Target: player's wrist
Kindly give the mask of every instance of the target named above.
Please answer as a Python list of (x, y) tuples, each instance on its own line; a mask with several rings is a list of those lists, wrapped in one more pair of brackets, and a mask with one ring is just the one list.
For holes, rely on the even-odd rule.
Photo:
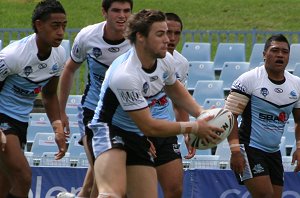
[(63, 134), (63, 128), (62, 121), (60, 120), (56, 120), (51, 123), (54, 133), (59, 133)]
[(180, 133), (183, 134), (193, 133), (197, 133), (198, 129), (198, 123), (196, 122), (179, 122), (180, 126)]

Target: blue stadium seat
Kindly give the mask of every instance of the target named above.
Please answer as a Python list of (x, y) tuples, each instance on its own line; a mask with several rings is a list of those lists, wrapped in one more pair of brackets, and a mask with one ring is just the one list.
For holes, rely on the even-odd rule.
[(229, 91), (232, 85), (233, 81), (237, 79), (240, 75), (248, 71), (249, 69), (249, 63), (247, 62), (225, 62), (221, 71), (220, 75), (219, 80), (223, 80), (223, 87), (224, 91)]
[(187, 86), (188, 90), (193, 90), (198, 80), (215, 80), (215, 75), (213, 66), (213, 62), (194, 61), (190, 61), (192, 62), (189, 62), (189, 66), (187, 82)]
[(295, 68), (296, 63), (300, 63), (300, 55), (299, 57), (300, 51), (300, 44), (298, 43), (294, 43), (290, 45), (290, 53), (289, 62), (286, 68), (286, 70), (291, 71), (289, 72), (293, 72)]
[(260, 66), (260, 63), (263, 62), (264, 62), (263, 56), (264, 46), (266, 44), (260, 43), (255, 43), (253, 46), (249, 60), (249, 68), (251, 69), (255, 67)]
[(66, 110), (65, 110), (67, 114), (77, 114), (78, 112), (78, 105), (82, 104), (81, 103), (82, 95), (69, 95), (66, 105)]
[(285, 145), (287, 149), (292, 149), (293, 146), (295, 141), (295, 124), (293, 119), (289, 118), (287, 122), (286, 123), (284, 130), (283, 135), (285, 138)]
[(206, 98), (224, 98), (223, 83), (223, 81), (221, 80), (199, 80), (196, 84), (195, 88), (193, 92), (193, 97), (197, 102), (198, 104), (203, 105)]
[(61, 45), (65, 50), (66, 55), (66, 59), (68, 59), (70, 56), (71, 47), (70, 40), (64, 39), (63, 41), (62, 39)]
[(220, 165), (221, 169), (229, 169), (230, 167), (229, 160), (230, 162), (231, 153), (228, 141), (227, 140), (226, 138), (225, 141), (224, 139), (221, 143), (220, 142), (217, 146), (215, 154), (216, 155), (220, 156), (219, 161), (220, 159)]
[(214, 69), (218, 71), (222, 70), (223, 66), (225, 62), (245, 62), (245, 44), (243, 43), (219, 43), (214, 59)]
[(206, 98), (204, 102), (203, 107), (205, 109), (211, 109), (212, 107), (217, 108), (223, 108), (225, 104), (225, 99), (223, 98)]
[(181, 54), (189, 61), (211, 61), (211, 44), (209, 43), (188, 42), (185, 42), (182, 49)]
[(46, 152), (58, 152), (58, 148), (56, 143), (55, 140), (55, 134), (53, 133), (37, 133), (32, 144), (31, 151), (33, 153), (34, 157), (41, 158), (43, 153)]
[(73, 133), (70, 138), (68, 149), (68, 151), (70, 154), (70, 160), (78, 160), (78, 159), (80, 155), (80, 153), (85, 152), (83, 145), (80, 145), (78, 142), (80, 139), (81, 138), (80, 133)]
[(30, 113), (29, 118), (29, 122), (27, 132), (27, 149), (31, 149), (30, 148), (34, 140), (35, 136), (38, 132), (41, 133), (53, 133), (53, 130), (49, 120), (46, 113)]
[(293, 73), (295, 75), (299, 77), (300, 77), (300, 63), (296, 63), (295, 66)]
[(78, 119), (78, 114), (67, 114), (69, 121), (69, 125), (71, 133), (71, 134), (75, 133), (79, 133), (80, 131), (79, 132)]

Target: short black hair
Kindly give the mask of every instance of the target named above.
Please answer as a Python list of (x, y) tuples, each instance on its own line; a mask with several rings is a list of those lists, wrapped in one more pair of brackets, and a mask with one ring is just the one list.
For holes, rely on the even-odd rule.
[(128, 2), (130, 5), (132, 11), (133, 5), (133, 1), (131, 0), (102, 0), (102, 8), (107, 12), (110, 7), (111, 7), (112, 3), (117, 2)]
[(178, 15), (174, 13), (165, 13), (167, 20), (179, 22), (181, 25), (181, 31), (183, 29), (183, 25), (182, 21)]
[(271, 45), (271, 42), (274, 41), (280, 42), (284, 42), (288, 44), (288, 48), (290, 49), (290, 45), (286, 37), (282, 34), (274, 34), (276, 35), (271, 35), (273, 36), (269, 37), (265, 44), (264, 48), (264, 52), (265, 50), (266, 52)]
[(33, 12), (32, 17), (32, 26), (35, 33), (37, 33), (37, 30), (35, 26), (35, 22), (36, 20), (40, 20), (44, 21), (48, 20), (51, 14), (54, 13), (61, 13), (66, 14), (66, 13), (62, 5), (59, 1), (55, 0), (41, 0), (36, 6)]

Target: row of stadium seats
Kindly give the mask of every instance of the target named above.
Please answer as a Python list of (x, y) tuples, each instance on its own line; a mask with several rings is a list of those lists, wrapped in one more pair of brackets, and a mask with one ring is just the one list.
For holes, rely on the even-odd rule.
[[(263, 57), (264, 43), (255, 43), (252, 49), (249, 60), (246, 60), (246, 51), (244, 43), (219, 43), (217, 47), (216, 53), (213, 60), (213, 62), (211, 58), (211, 44), (209, 43), (189, 42), (185, 42), (181, 51), (182, 55), (186, 57), (188, 61), (195, 61), (210, 62), (212, 61), (214, 70), (222, 70), (223, 66), (225, 62), (248, 62), (250, 69), (257, 66), (264, 61)], [(300, 63), (300, 55), (299, 57), (300, 49), (300, 43), (294, 43), (290, 45), (290, 54), (289, 63), (287, 66), (287, 71), (293, 71), (295, 67), (296, 63)]]

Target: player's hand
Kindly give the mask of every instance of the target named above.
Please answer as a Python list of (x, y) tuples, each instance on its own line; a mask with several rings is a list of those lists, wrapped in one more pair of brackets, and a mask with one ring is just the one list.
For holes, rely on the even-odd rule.
[(57, 145), (59, 150), (58, 153), (55, 154), (55, 159), (58, 160), (64, 157), (67, 149), (66, 142), (66, 138), (64, 133), (63, 131), (61, 132), (55, 132), (55, 141)]
[(300, 150), (299, 148), (297, 149), (296, 150), (293, 154), (292, 157), (292, 163), (290, 164), (295, 165), (293, 164), (297, 163), (295, 167), (294, 172), (296, 172), (300, 171)]
[(65, 112), (61, 112), (60, 114), (63, 128), (64, 130), (65, 136), (68, 137), (70, 136), (70, 132), (69, 121), (68, 117)]
[(152, 142), (152, 141), (148, 140), (150, 139), (147, 139), (150, 145), (150, 146), (148, 151), (153, 158), (154, 158), (158, 157), (156, 155), (156, 149), (153, 143)]
[(5, 147), (7, 142), (6, 136), (0, 127), (0, 143), (1, 151), (4, 152), (5, 151)]
[(231, 154), (230, 162), (230, 166), (233, 171), (238, 174), (242, 174), (244, 170), (246, 163), (244, 158), (240, 151), (233, 151)]
[[(184, 138), (186, 147), (187, 147), (188, 153), (186, 156), (184, 156), (185, 159), (189, 159), (193, 158), (196, 152), (196, 148), (191, 146), (190, 144), (189, 146), (189, 136), (188, 134), (184, 134)], [(183, 146), (182, 144), (181, 146)]]
[(63, 126), (61, 120), (57, 120), (53, 122), (52, 121), (52, 125), (55, 135), (55, 141), (57, 145), (59, 150), (58, 153), (55, 154), (55, 159), (58, 160), (62, 158), (65, 154), (67, 150), (67, 148), (66, 144), (68, 136), (65, 134)]
[(208, 142), (217, 143), (221, 138), (215, 133), (217, 132), (222, 133), (225, 131), (221, 128), (219, 128), (208, 124), (207, 122), (212, 119), (214, 118), (213, 114), (202, 119), (197, 119), (196, 121), (198, 124), (198, 131), (194, 134), (196, 135), (201, 139), (203, 139), (203, 143), (206, 144), (210, 143)]

